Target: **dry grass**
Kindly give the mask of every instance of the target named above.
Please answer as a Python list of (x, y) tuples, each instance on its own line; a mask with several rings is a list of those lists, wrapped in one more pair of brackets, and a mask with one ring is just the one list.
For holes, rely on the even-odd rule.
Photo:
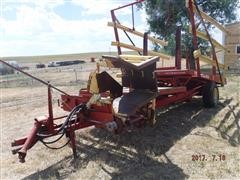
[[(35, 63), (42, 63), (46, 64), (51, 61), (73, 60), (79, 59), (87, 61), (85, 62), (90, 62), (91, 58), (99, 59), (103, 56), (101, 55), (117, 55), (117, 52), (92, 52), (90, 53), (85, 53), (73, 54), (53, 55), (34, 56), (30, 56), (10, 57), (4, 57), (0, 58), (3, 60), (10, 61), (17, 61), (20, 65), (25, 66), (33, 67), (37, 64)], [(161, 59), (159, 63), (158, 62), (159, 67), (166, 66), (174, 66), (175, 58), (173, 57), (170, 58), (172, 59), (162, 61)], [(136, 52), (132, 51), (125, 51), (122, 53), (131, 54), (135, 54), (139, 55)], [(185, 69), (186, 63), (184, 58), (182, 61), (182, 67), (184, 67)]]
[(52, 61), (70, 60), (74, 60), (79, 59), (89, 60), (90, 62), (90, 58), (99, 58), (104, 54), (111, 54), (115, 55), (117, 53), (115, 52), (111, 52), (113, 53), (107, 52), (93, 52), (89, 53), (85, 53), (71, 54), (55, 55), (51, 55), (33, 56), (27, 56), (9, 57), (2, 57), (2, 60), (14, 60), (20, 63), (37, 63), (41, 62), (42, 63), (46, 63)]
[[(26, 135), (32, 126), (34, 117), (47, 114), (45, 87), (37, 86), (30, 89), (26, 87), (10, 88), (1, 88), (1, 92), (2, 102), (12, 102), (26, 98), (29, 100), (33, 99), (37, 96), (40, 97), (38, 101), (30, 104), (22, 104), (10, 107), (1, 107), (1, 113), (2, 131), (1, 174), (1, 179), (115, 179), (182, 179), (186, 178), (197, 179), (199, 178), (204, 179), (208, 178), (213, 179), (239, 179), (240, 169), (239, 165), (240, 161), (239, 157), (240, 135), (239, 121), (240, 117), (239, 98), (239, 77), (234, 76), (228, 78), (228, 85), (221, 89), (220, 93), (221, 95), (220, 103), (216, 109), (205, 109), (202, 105), (201, 99), (194, 99), (192, 102), (179, 104), (170, 108), (164, 109), (158, 112), (158, 121), (154, 127), (149, 126), (139, 129), (133, 129), (120, 135), (114, 135), (102, 130), (90, 128), (86, 130), (77, 132), (77, 148), (79, 157), (73, 162), (71, 149), (67, 147), (61, 150), (56, 151), (47, 149), (40, 142), (32, 148), (28, 153), (25, 164), (19, 164), (17, 157), (12, 155), (10, 149), (10, 142), (14, 139)], [(62, 89), (68, 92), (77, 94), (79, 89), (82, 85), (74, 84), (70, 86), (61, 86)], [(206, 155), (209, 161), (192, 161), (192, 155), (200, 155), (198, 154)], [(212, 161), (211, 156), (222, 154), (226, 156), (226, 161)], [(59, 115), (64, 114), (55, 102), (54, 107), (54, 115)], [(50, 77), (54, 78), (54, 73), (48, 72), (38, 74), (42, 77)], [(75, 81), (72, 76), (65, 74), (63, 82)], [(57, 84), (61, 84), (62, 79), (57, 79)]]

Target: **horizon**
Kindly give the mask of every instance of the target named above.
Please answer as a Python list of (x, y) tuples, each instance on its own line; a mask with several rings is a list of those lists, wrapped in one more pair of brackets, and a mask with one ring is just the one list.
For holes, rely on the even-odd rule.
[[(117, 53), (117, 49), (116, 51), (110, 51), (112, 52), (104, 51), (88, 52), (71, 53), (67, 54), (68, 53), (60, 54), (48, 54), (34, 55), (30, 55), (14, 56), (1, 56), (0, 58), (6, 58), (21, 57), (34, 57), (49, 56), (58, 56), (77, 55), (90, 54), (94, 54), (109, 53)], [(128, 51), (122, 51), (125, 52), (130, 52)]]

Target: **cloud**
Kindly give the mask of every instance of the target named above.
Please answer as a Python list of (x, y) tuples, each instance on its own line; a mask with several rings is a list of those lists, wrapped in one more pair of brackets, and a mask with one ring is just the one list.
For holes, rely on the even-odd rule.
[(47, 12), (45, 9), (37, 7), (35, 8), (26, 5), (22, 5), (16, 9), (16, 20), (7, 20), (3, 18), (1, 18), (1, 25), (4, 31), (4, 35), (12, 36), (16, 37), (17, 36), (23, 36), (27, 37), (29, 35), (33, 35), (49, 31), (51, 31), (51, 27), (49, 25), (49, 18), (54, 15), (52, 14)]
[[(82, 0), (72, 0), (71, 2), (74, 4), (79, 6), (83, 8), (84, 12), (83, 11), (83, 15), (110, 15), (110, 10), (111, 10), (129, 2), (130, 1), (118, 0), (86, 0), (88, 1)], [(126, 7), (124, 10), (120, 10), (117, 12), (123, 15), (128, 15), (131, 13), (130, 9), (126, 9)]]
[(240, 21), (240, 6), (237, 11), (237, 18), (238, 16), (237, 20)]
[(99, 17), (90, 20), (86, 19), (72, 20), (67, 20), (56, 14), (53, 10), (48, 8), (46, 3), (35, 3), (34, 7), (31, 3), (34, 1), (24, 1), (24, 4), (19, 4), (16, 8), (16, 19), (8, 21), (6, 17), (0, 17), (0, 31), (3, 38), (0, 39), (0, 56), (35, 55), (43, 54), (64, 53), (74, 53), (95, 50), (101, 50), (108, 49), (110, 42), (112, 32), (110, 28), (107, 27), (108, 18), (104, 17)]
[(43, 7), (53, 8), (60, 5), (64, 4), (65, 1), (63, 0), (38, 0), (40, 1), (32, 0), (4, 0), (6, 1), (2, 1), (3, 7), (7, 5), (15, 4), (20, 5), (25, 5), (30, 4), (38, 7), (45, 8)]
[[(54, 8), (65, 5), (64, 0), (49, 0), (35, 1), (31, 0), (13, 1), (9, 0), (8, 3), (3, 3), (3, 7), (6, 10), (13, 10), (16, 15), (15, 19), (8, 19), (4, 12), (2, 17), (0, 17), (0, 31), (1, 35), (0, 42), (0, 56), (38, 55), (45, 54), (54, 54), (75, 53), (95, 51), (108, 51), (109, 49), (116, 50), (116, 47), (110, 47), (111, 42), (114, 38), (113, 28), (107, 27), (107, 22), (111, 20), (110, 13), (110, 9), (114, 8), (127, 3), (124, 0), (120, 1), (100, 0), (96, 1), (90, 0), (86, 1), (80, 0), (79, 1), (73, 0), (71, 3), (77, 7), (85, 15), (76, 20), (70, 20), (59, 15), (55, 12)], [(121, 15), (124, 23), (131, 13), (131, 9), (124, 11), (119, 11), (118, 15)], [(137, 26), (138, 30), (146, 29), (145, 26)], [(136, 40), (141, 44), (143, 40)]]

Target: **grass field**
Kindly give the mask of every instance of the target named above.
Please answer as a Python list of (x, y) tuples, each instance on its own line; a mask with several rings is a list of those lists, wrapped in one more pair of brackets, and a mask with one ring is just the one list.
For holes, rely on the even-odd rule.
[[(16, 155), (12, 156), (10, 145), (11, 141), (19, 137), (25, 136), (30, 130), (33, 125), (35, 117), (47, 114), (47, 88), (41, 85), (28, 79), (26, 80), (20, 75), (8, 76), (8, 84), (2, 84), (6, 81), (6, 77), (1, 76), (1, 168), (1, 179), (122, 179), (240, 179), (240, 121), (240, 109), (239, 104), (240, 100), (239, 91), (240, 83), (239, 76), (231, 75), (228, 76), (228, 84), (224, 87), (220, 89), (220, 103), (215, 109), (207, 109), (203, 108), (201, 99), (197, 98), (190, 102), (177, 104), (168, 108), (160, 109), (157, 114), (157, 123), (154, 127), (149, 126), (139, 129), (134, 129), (121, 135), (114, 135), (103, 130), (91, 128), (81, 131), (77, 131), (77, 149), (79, 156), (76, 161), (73, 161), (71, 149), (69, 147), (59, 150), (51, 150), (38, 143), (28, 152), (25, 164), (20, 164)], [(83, 70), (94, 70), (97, 64), (88, 62), (83, 65), (58, 68), (34, 70), (29, 69), (29, 72), (47, 81), (50, 81), (66, 92), (77, 95), (80, 88), (85, 87), (89, 72)], [(61, 94), (54, 92), (54, 116), (66, 114), (57, 105), (57, 100)], [(207, 161), (193, 161), (193, 156), (201, 155), (206, 157)], [(19, 59), (20, 62), (29, 63), (38, 62), (36, 59), (32, 61), (24, 59)], [(45, 62), (51, 61), (48, 56)], [(219, 159), (225, 155), (224, 161)], [(77, 80), (75, 75), (77, 70)]]

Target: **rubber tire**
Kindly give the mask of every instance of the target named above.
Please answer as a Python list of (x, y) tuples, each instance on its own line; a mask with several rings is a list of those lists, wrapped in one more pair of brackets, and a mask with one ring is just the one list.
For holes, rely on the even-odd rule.
[(208, 82), (203, 89), (202, 95), (202, 99), (203, 101), (204, 107), (208, 108), (212, 108), (217, 106), (219, 99), (219, 93), (218, 88), (215, 82)]

